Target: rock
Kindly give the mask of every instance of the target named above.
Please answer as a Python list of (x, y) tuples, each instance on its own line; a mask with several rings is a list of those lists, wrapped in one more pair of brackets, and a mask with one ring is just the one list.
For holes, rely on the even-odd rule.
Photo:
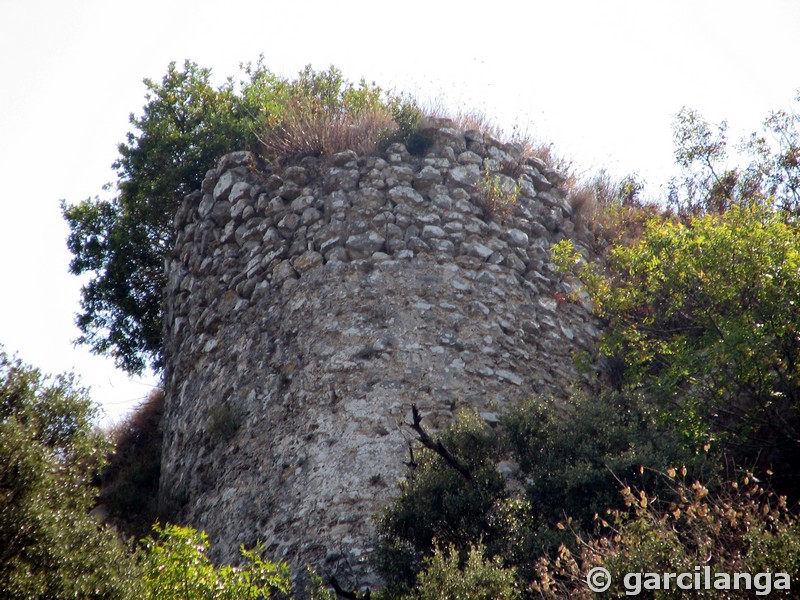
[(413, 185), (414, 189), (424, 194), (434, 186), (442, 183), (442, 176), (438, 169), (436, 169), (430, 166), (426, 166), (413, 177)]
[(235, 175), (231, 171), (227, 171), (221, 175), (216, 184), (213, 191), (213, 197), (215, 201), (228, 200), (228, 195), (233, 187)]
[(351, 236), (345, 241), (345, 246), (353, 258), (364, 258), (382, 249), (385, 243), (385, 238), (375, 232), (369, 232)]
[(509, 371), (503, 369), (499, 369), (495, 371), (496, 376), (501, 379), (509, 382), (517, 386), (521, 385), (523, 382), (522, 378)]
[(527, 247), (529, 243), (528, 235), (518, 229), (513, 228), (507, 231), (506, 235), (509, 245), (516, 247)]
[(243, 167), (250, 168), (255, 166), (256, 162), (254, 154), (248, 151), (237, 151), (225, 155), (218, 160), (217, 171), (221, 172), (238, 167)]
[(235, 203), (240, 200), (245, 199), (249, 200), (252, 199), (253, 188), (248, 182), (238, 181), (231, 187), (228, 199), (231, 203)]
[(332, 190), (351, 191), (356, 189), (359, 179), (359, 170), (352, 168), (330, 168), (325, 177), (324, 184), (325, 190)]
[(483, 163), (483, 158), (474, 152), (470, 151), (465, 151), (460, 154), (457, 159), (460, 165), (467, 165), (471, 164), (481, 166)]
[(468, 242), (461, 245), (461, 251), (468, 256), (473, 256), (486, 261), (494, 252), (492, 249), (478, 242)]
[(447, 180), (449, 184), (462, 186), (471, 188), (476, 184), (480, 176), (480, 170), (477, 165), (473, 164), (452, 167), (447, 173)]
[(411, 187), (405, 186), (398, 186), (391, 189), (388, 194), (389, 199), (396, 203), (401, 204), (401, 203), (413, 206), (417, 206), (425, 203), (424, 199), (416, 190)]
[(285, 182), (275, 193), (281, 198), (285, 200), (290, 202), (294, 200), (299, 197), (302, 193), (301, 188), (295, 184), (291, 182)]
[(297, 272), (301, 274), (309, 270), (322, 265), (324, 261), (323, 256), (317, 252), (310, 250), (292, 260), (292, 265)]
[(230, 202), (224, 201), (218, 201), (214, 203), (208, 216), (217, 226), (223, 227), (231, 218), (231, 211), (232, 207)]
[(424, 225), (421, 235), (422, 239), (439, 238), (445, 238), (446, 235), (443, 229), (435, 225)]
[(301, 224), (307, 226), (317, 222), (322, 218), (322, 214), (314, 208), (310, 207), (304, 210), (301, 217)]
[(355, 167), (358, 156), (354, 151), (350, 150), (345, 151), (335, 154), (332, 158), (332, 162), (334, 166), (339, 167)]
[(288, 279), (297, 279), (298, 274), (289, 260), (283, 260), (276, 264), (272, 275), (274, 283), (279, 286), (283, 284)]
[(299, 187), (303, 187), (308, 181), (308, 173), (306, 169), (300, 166), (290, 166), (283, 171), (283, 179), (286, 181), (292, 182)]

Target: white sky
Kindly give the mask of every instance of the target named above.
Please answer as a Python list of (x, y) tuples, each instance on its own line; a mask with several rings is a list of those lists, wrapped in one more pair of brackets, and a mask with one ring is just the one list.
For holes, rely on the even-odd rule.
[(758, 128), (770, 110), (791, 108), (800, 85), (800, 0), (579, 0), (460, 2), (249, 1), (89, 0), (0, 0), (0, 345), (50, 374), (74, 369), (106, 410), (106, 422), (116, 420), (145, 396), (156, 379), (131, 380), (106, 360), (72, 346), (81, 283), (68, 273), (67, 228), (60, 215), (59, 199), (75, 202), (102, 193), (102, 185), (115, 179), (110, 166), (129, 127), (127, 117), (144, 105), (144, 77), (160, 80), (169, 62), (191, 59), (223, 78), (238, 74), (238, 65), (264, 54), (269, 69), (290, 76), (309, 63), (319, 70), (333, 64), (354, 80), (364, 77), (383, 86), (427, 98), (441, 97), (448, 106), (482, 110), (508, 129), (517, 125), (576, 161), (581, 169), (604, 167), (619, 175), (638, 171), (655, 194), (674, 172), (671, 131), (672, 116), (684, 105), (700, 110), (712, 123), (727, 118), (732, 139)]

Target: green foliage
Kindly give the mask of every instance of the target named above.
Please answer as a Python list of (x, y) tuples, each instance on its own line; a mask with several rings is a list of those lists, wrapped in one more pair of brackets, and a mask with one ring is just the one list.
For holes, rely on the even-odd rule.
[(492, 175), (489, 169), (488, 162), (484, 162), (484, 175), (478, 182), (479, 196), (485, 219), (490, 219), (496, 216), (503, 218), (510, 215), (518, 199), (522, 187), (507, 176)]
[[(565, 409), (542, 399), (533, 399), (502, 414), (499, 425), (488, 429), (475, 414), (465, 413), (455, 425), (441, 432), (441, 443), (470, 471), (471, 479), (466, 478), (430, 449), (415, 452), (416, 464), (399, 496), (379, 518), (381, 568), (394, 594), (410, 589), (438, 543), (447, 547), (453, 545), (464, 557), (472, 544), (483, 544), (487, 557), (501, 557), (506, 566), (515, 568), (520, 582), (531, 576), (532, 557), (554, 552), (562, 543), (571, 544), (575, 534), (564, 531), (561, 521), (570, 523), (571, 531), (592, 531), (596, 513), (604, 513), (607, 508), (624, 508), (618, 492), (625, 481), (636, 480), (653, 493), (664, 490), (654, 473), (677, 461), (700, 476), (709, 457), (685, 446), (667, 422), (637, 394), (603, 394), (597, 397), (575, 396)], [(497, 469), (502, 460), (505, 476)]]
[(0, 352), (0, 591), (3, 598), (139, 598), (136, 566), (110, 529), (99, 524), (89, 513), (93, 505), (95, 489), (91, 485), (101, 464), (107, 447), (101, 436), (92, 430), (93, 407), (84, 391), (71, 376), (45, 377), (37, 370)]
[(146, 541), (140, 555), (144, 581), (147, 592), (144, 597), (157, 600), (208, 599), (221, 600), (260, 599), (273, 597), (277, 594), (288, 594), (292, 591), (288, 564), (265, 561), (260, 557), (261, 548), (249, 551), (242, 548), (244, 564), (238, 567), (226, 565), (214, 566), (207, 557), (210, 543), (206, 534), (187, 527), (168, 524), (164, 526), (154, 525), (154, 538)]
[(796, 472), (800, 423), (800, 329), (800, 307), (797, 302), (800, 292), (800, 243), (796, 226), (781, 213), (757, 206), (733, 206), (723, 213), (692, 217), (685, 221), (651, 221), (638, 244), (617, 247), (609, 254), (606, 274), (598, 277), (596, 267), (583, 269), (587, 289), (600, 316), (608, 320), (608, 332), (603, 343), (606, 353), (622, 357), (626, 363), (625, 385), (642, 389), (668, 407), (686, 436), (701, 441), (711, 434), (721, 437), (729, 448), (736, 448), (739, 459), (752, 464), (758, 454), (762, 465), (773, 469), (784, 478)]
[(72, 205), (62, 202), (62, 213), (71, 228), (67, 243), (73, 257), (69, 268), (74, 275), (90, 274), (90, 278), (82, 290), (81, 311), (76, 320), (82, 334), (78, 341), (89, 346), (96, 353), (113, 355), (117, 366), (136, 374), (148, 366), (161, 367), (161, 295), (164, 284), (163, 261), (173, 242), (172, 218), (185, 195), (199, 188), (206, 172), (215, 166), (218, 156), (233, 150), (260, 149), (268, 159), (328, 154), (349, 147), (356, 149), (376, 142), (384, 129), (395, 127), (380, 88), (362, 81), (357, 85), (347, 82), (336, 68), (318, 72), (307, 66), (293, 81), (271, 73), (261, 61), (243, 66), (244, 80), (237, 85), (230, 79), (217, 88), (211, 84), (211, 71), (187, 60), (182, 69), (172, 63), (160, 83), (146, 78), (146, 102), (141, 115), (129, 117), (133, 130), (119, 147), (120, 156), (114, 164), (118, 178), (113, 199), (93, 198)]
[(230, 81), (216, 89), (211, 83), (211, 71), (187, 61), (181, 70), (173, 62), (161, 82), (146, 79), (146, 102), (141, 116), (131, 115), (130, 122), (134, 129), (119, 147), (120, 156), (113, 166), (117, 172), (116, 196), (111, 199), (88, 199), (71, 206), (62, 201), (62, 212), (70, 227), (67, 243), (73, 255), (69, 270), (75, 275), (90, 274), (91, 278), (82, 290), (81, 310), (76, 321), (81, 331), (80, 343), (87, 344), (96, 353), (113, 355), (118, 366), (132, 373), (140, 373), (148, 363), (159, 368), (161, 360), (161, 293), (164, 283), (163, 267), (165, 254), (172, 244), (172, 217), (186, 194), (199, 188), (205, 173), (222, 153), (254, 144), (253, 119)]
[(607, 392), (598, 396), (575, 394), (567, 405), (560, 409), (552, 402), (533, 399), (504, 415), (503, 419), (511, 455), (517, 460), (526, 484), (526, 498), (535, 514), (540, 528), (537, 551), (553, 551), (564, 539), (554, 534), (560, 521), (569, 519), (576, 530), (591, 531), (595, 514), (601, 514), (608, 508), (620, 507), (619, 488), (626, 482), (635, 480), (649, 492), (654, 492), (661, 481), (655, 474), (674, 462), (682, 464), (696, 477), (712, 478), (716, 467), (708, 455), (685, 443), (655, 407), (640, 394)]
[(434, 539), (445, 545), (455, 544), (459, 550), (466, 550), (469, 543), (484, 538), (502, 543), (502, 536), (490, 519), (496, 503), (506, 496), (502, 478), (495, 468), (494, 459), (498, 450), (498, 440), (474, 413), (463, 413), (453, 426), (442, 432), (441, 439), (453, 455), (470, 469), (474, 481), (469, 481), (451, 467), (438, 455), (426, 448), (414, 452), (416, 463), (399, 497), (379, 518), (379, 528), (383, 539), (379, 552), (380, 568), (386, 573), (390, 588), (400, 590), (413, 584), (414, 575), (422, 566), (422, 557), (431, 553), (434, 547)]
[(418, 584), (410, 598), (419, 598), (427, 600), (495, 600), (501, 598), (505, 600), (512, 600), (520, 596), (516, 583), (514, 568), (505, 568), (499, 558), (488, 560), (484, 558), (484, 548), (479, 545), (470, 547), (463, 565), (456, 547), (451, 544), (446, 552), (437, 545), (432, 555), (425, 559), (425, 570), (420, 574)]
[(394, 127), (384, 131), (379, 138), (377, 144), (377, 149), (384, 150), (394, 143), (403, 143), (411, 155), (422, 156), (434, 145), (434, 138), (433, 131), (422, 128), (425, 114), (413, 98), (402, 96), (393, 96), (388, 101), (388, 107), (392, 117)]

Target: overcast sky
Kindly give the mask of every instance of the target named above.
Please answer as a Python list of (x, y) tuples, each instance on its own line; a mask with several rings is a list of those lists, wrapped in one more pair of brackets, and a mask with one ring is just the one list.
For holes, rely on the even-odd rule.
[(771, 109), (792, 108), (800, 85), (800, 2), (793, 0), (663, 0), (578, 0), (465, 2), (239, 1), (0, 0), (0, 345), (50, 374), (74, 369), (106, 410), (105, 422), (114, 421), (144, 398), (157, 378), (130, 379), (105, 359), (73, 346), (81, 282), (68, 273), (67, 228), (58, 209), (61, 198), (73, 203), (102, 193), (102, 185), (115, 179), (111, 165), (129, 127), (128, 115), (144, 105), (144, 77), (160, 80), (169, 62), (190, 59), (213, 70), (219, 81), (238, 73), (238, 64), (264, 56), (270, 70), (293, 76), (307, 63), (320, 70), (334, 64), (353, 80), (363, 78), (426, 100), (439, 98), (446, 106), (482, 110), (509, 131), (515, 126), (549, 143), (583, 170), (605, 167), (617, 175), (637, 172), (656, 194), (673, 172), (671, 121), (683, 105), (699, 110), (711, 121), (727, 119), (733, 139), (757, 128)]

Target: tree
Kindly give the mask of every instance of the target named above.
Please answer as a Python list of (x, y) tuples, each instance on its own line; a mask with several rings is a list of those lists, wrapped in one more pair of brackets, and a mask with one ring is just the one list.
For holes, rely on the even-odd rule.
[[(763, 133), (754, 132), (742, 145), (752, 158), (748, 171), (748, 179), (759, 182), (764, 195), (775, 199), (777, 207), (796, 217), (800, 206), (800, 114), (792, 110), (780, 110), (771, 113), (763, 124)], [(800, 91), (795, 99), (800, 104)]]
[(774, 483), (782, 492), (800, 496), (800, 482), (797, 478), (800, 434), (800, 332), (797, 325), (800, 288), (800, 232), (797, 221), (800, 144), (799, 116), (785, 111), (774, 113), (765, 121), (763, 134), (754, 134), (740, 147), (750, 158), (748, 167), (727, 168), (725, 122), (713, 129), (697, 112), (685, 109), (678, 115), (675, 127), (676, 159), (684, 171), (682, 183), (674, 185), (671, 199), (679, 213), (654, 215), (636, 238), (613, 247), (602, 264), (589, 265), (574, 253), (568, 240), (553, 246), (554, 256), (564, 269), (577, 268), (599, 316), (608, 322), (602, 348), (624, 364), (623, 387), (640, 390), (672, 417), (687, 436), (699, 443), (713, 435), (740, 465), (776, 471)]
[(146, 103), (140, 116), (129, 116), (134, 129), (119, 147), (120, 156), (113, 165), (118, 176), (113, 199), (91, 198), (73, 205), (62, 202), (62, 213), (71, 228), (67, 243), (73, 257), (69, 268), (74, 275), (91, 274), (91, 280), (82, 288), (81, 311), (76, 320), (81, 332), (78, 342), (89, 345), (94, 353), (112, 354), (118, 367), (137, 374), (147, 366), (161, 367), (161, 296), (164, 285), (163, 262), (173, 243), (173, 217), (185, 195), (200, 188), (204, 175), (226, 151), (260, 148), (265, 159), (331, 153), (365, 140), (376, 140), (385, 129), (394, 127), (388, 104), (379, 87), (362, 81), (357, 85), (348, 82), (335, 67), (320, 72), (306, 67), (294, 81), (274, 75), (260, 61), (244, 66), (244, 79), (237, 84), (230, 79), (217, 88), (211, 84), (211, 72), (188, 60), (180, 70), (173, 62), (160, 83), (146, 79)]
[(71, 376), (46, 378), (37, 370), (0, 352), (0, 598), (139, 598), (138, 569), (111, 529), (100, 525), (90, 514), (96, 490), (92, 485), (106, 448), (103, 438), (91, 426), (94, 409), (86, 394)]
[[(669, 203), (685, 214), (701, 214), (707, 212), (721, 212), (734, 205), (758, 204), (773, 207), (795, 216), (800, 208), (800, 115), (792, 110), (780, 110), (771, 113), (763, 123), (762, 131), (753, 133), (735, 148), (741, 153), (739, 157), (740, 166), (728, 166), (727, 122), (723, 121), (714, 128), (695, 110), (684, 108), (677, 115), (673, 126), (676, 162), (682, 168), (682, 175), (671, 181)], [(800, 103), (800, 92), (795, 99)]]
[(606, 272), (599, 274), (596, 268), (585, 265), (580, 272), (599, 315), (607, 321), (607, 332), (602, 343), (605, 353), (621, 358), (625, 365), (623, 386), (640, 390), (671, 415), (685, 435), (699, 443), (713, 435), (741, 462), (774, 470), (782, 492), (795, 494), (800, 490), (796, 478), (800, 448), (800, 238), (800, 232), (785, 213), (761, 206), (734, 206), (719, 214), (707, 214), (684, 220), (651, 220), (638, 243), (617, 247), (608, 255)]
[(235, 92), (231, 80), (218, 88), (212, 87), (210, 71), (187, 61), (181, 70), (172, 62), (160, 84), (146, 78), (147, 101), (141, 116), (130, 115), (130, 122), (135, 129), (119, 147), (120, 156), (113, 165), (117, 172), (116, 196), (111, 199), (88, 199), (74, 205), (62, 204), (63, 214), (71, 229), (67, 244), (74, 257), (69, 268), (74, 275), (90, 273), (92, 278), (82, 289), (81, 310), (76, 321), (82, 333), (78, 341), (88, 345), (96, 353), (113, 355), (118, 366), (132, 373), (141, 372), (148, 362), (155, 367), (161, 366), (161, 293), (164, 283), (163, 267), (165, 255), (173, 240), (172, 217), (186, 194), (199, 188), (205, 173), (222, 153), (254, 144), (254, 119)]

